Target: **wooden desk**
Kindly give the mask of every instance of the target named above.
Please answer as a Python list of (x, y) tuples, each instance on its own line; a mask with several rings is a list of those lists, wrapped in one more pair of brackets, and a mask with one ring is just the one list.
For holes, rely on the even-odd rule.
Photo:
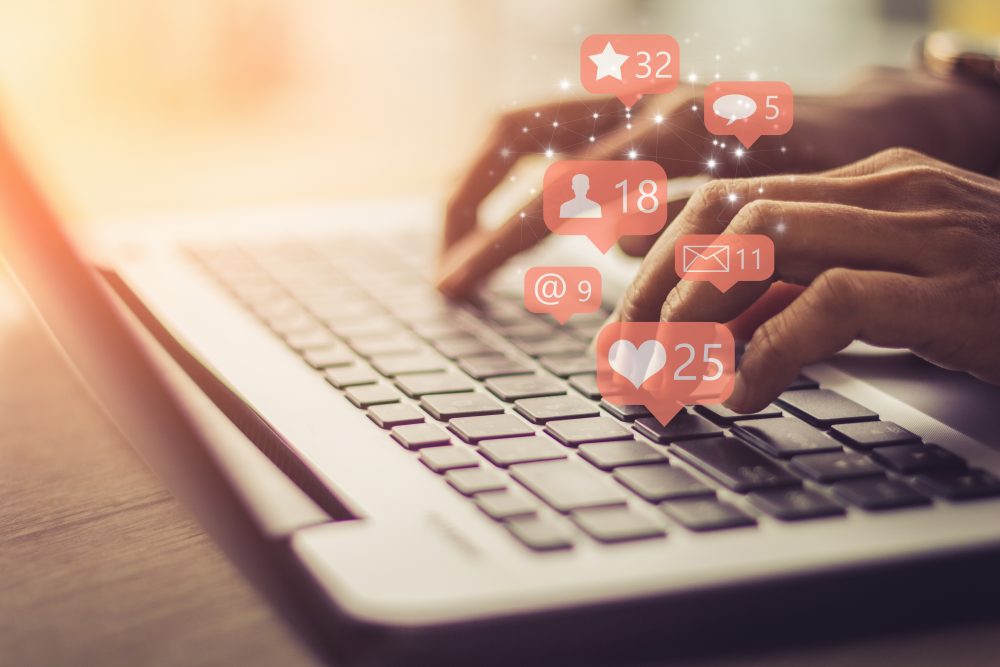
[[(292, 666), (317, 664), (131, 451), (57, 353), (5, 277), (0, 280), (0, 665), (23, 667), (42, 665), (273, 665)], [(887, 637), (698, 663), (702, 667), (843, 667), (848, 665), (975, 666), (996, 664), (1000, 653), (1000, 621), (976, 627), (960, 627), (916, 635)]]

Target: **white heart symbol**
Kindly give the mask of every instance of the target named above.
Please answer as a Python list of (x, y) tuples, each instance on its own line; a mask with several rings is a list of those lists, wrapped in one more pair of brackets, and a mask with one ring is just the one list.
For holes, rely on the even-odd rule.
[(621, 339), (614, 342), (609, 348), (608, 357), (609, 364), (614, 371), (627, 379), (638, 389), (643, 383), (662, 369), (666, 363), (666, 352), (664, 347), (659, 341), (651, 339), (644, 341), (638, 348), (630, 341)]

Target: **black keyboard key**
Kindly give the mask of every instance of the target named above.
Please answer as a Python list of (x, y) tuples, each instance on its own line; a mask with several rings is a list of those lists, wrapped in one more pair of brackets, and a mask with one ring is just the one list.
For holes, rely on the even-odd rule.
[(965, 468), (965, 462), (959, 457), (942, 448), (935, 445), (915, 444), (895, 445), (875, 448), (871, 451), (871, 455), (874, 459), (894, 472), (908, 475), (935, 470)]
[(409, 374), (440, 372), (446, 370), (446, 363), (437, 356), (426, 354), (391, 354), (374, 356), (370, 358), (370, 362), (376, 371), (387, 377), (392, 377)]
[(462, 417), (451, 420), (449, 428), (464, 440), (471, 443), (477, 443), (484, 440), (500, 438), (508, 438), (534, 435), (534, 430), (522, 420), (514, 415), (508, 414), (472, 417)]
[(658, 463), (666, 461), (666, 457), (660, 452), (647, 444), (633, 440), (628, 441), (591, 443), (580, 445), (579, 452), (586, 461), (604, 470), (611, 470), (620, 466)]
[(585, 355), (587, 348), (587, 343), (563, 334), (555, 334), (543, 339), (537, 340), (530, 340), (516, 339), (512, 341), (516, 347), (529, 356), (536, 357), (547, 355)]
[(351, 387), (376, 383), (381, 378), (373, 370), (362, 364), (354, 364), (356, 365), (345, 367), (328, 369), (324, 374), (327, 381), (333, 386), (339, 389), (344, 389)]
[(626, 405), (622, 406), (616, 405), (605, 400), (601, 400), (600, 406), (613, 416), (621, 421), (633, 421), (639, 418), (644, 418), (652, 416), (649, 411), (644, 405)]
[(712, 405), (698, 405), (694, 408), (700, 413), (716, 423), (725, 426), (729, 426), (739, 421), (743, 421), (781, 417), (783, 413), (778, 407), (772, 404), (762, 410), (755, 413), (743, 414), (737, 413), (720, 404)]
[(825, 427), (842, 423), (877, 420), (878, 414), (831, 390), (825, 389), (807, 389), (788, 392), (781, 395), (777, 402), (789, 411), (812, 424)]
[(870, 511), (878, 511), (925, 505), (929, 504), (930, 500), (907, 485), (900, 481), (881, 478), (865, 478), (840, 482), (834, 485), (833, 490), (837, 498), (844, 501)]
[(388, 429), (401, 425), (419, 423), (424, 421), (424, 414), (414, 406), (403, 403), (390, 403), (371, 407), (368, 411), (368, 417), (381, 428)]
[[(505, 338), (521, 340), (544, 340), (553, 334), (553, 328), (533, 316), (522, 311), (522, 312), (506, 320), (511, 323), (496, 328)], [(501, 321), (493, 320), (501, 324), (504, 324)]]
[(435, 348), (442, 354), (451, 359), (459, 359), (467, 357), (471, 357), (487, 355), (495, 355), (498, 351), (493, 347), (474, 337), (451, 338), (447, 338), (442, 340), (436, 340), (432, 342)]
[(507, 491), (487, 492), (477, 494), (474, 500), (475, 504), (484, 512), (491, 517), (498, 520), (503, 520), (515, 517), (530, 516), (535, 514), (537, 510), (537, 503), (522, 492), (506, 490)]
[(596, 374), (592, 373), (588, 374), (574, 375), (569, 378), (569, 385), (584, 396), (592, 400), (600, 400), (601, 396), (597, 386)]
[(637, 420), (634, 427), (637, 432), (658, 443), (665, 444), (676, 441), (698, 438), (718, 436), (722, 435), (723, 430), (711, 422), (695, 413), (685, 410), (675, 415), (668, 424), (664, 426), (655, 418), (641, 418)]
[(509, 468), (513, 477), (557, 511), (564, 512), (585, 508), (625, 504), (625, 495), (612, 482), (594, 469), (575, 461), (551, 461), (547, 462), (518, 464)]
[(530, 421), (537, 424), (542, 424), (552, 420), (596, 416), (600, 413), (598, 409), (591, 403), (575, 395), (564, 395), (560, 396), (532, 398), (515, 401), (515, 410)]
[(523, 375), (519, 376), (507, 376), (491, 378), (485, 382), (486, 388), (500, 399), (509, 402), (521, 399), (561, 395), (566, 393), (564, 386), (559, 382), (548, 377), (537, 375)]
[(596, 373), (596, 362), (593, 356), (589, 354), (580, 352), (580, 354), (569, 356), (542, 356), (539, 361), (544, 368), (555, 375), (563, 378), (567, 378), (571, 376), (589, 373)]
[(814, 380), (804, 374), (800, 374), (786, 389), (787, 391), (818, 388), (819, 384)]
[(412, 398), (419, 398), (430, 395), (469, 392), (473, 391), (474, 385), (467, 377), (453, 372), (402, 375), (395, 380), (394, 384), (408, 396)]
[(969, 469), (967, 470), (945, 470), (926, 473), (917, 476), (916, 481), (918, 488), (930, 494), (954, 501), (969, 500), (1000, 496), (1000, 479), (988, 472), (980, 469)]
[(831, 430), (831, 434), (854, 448), (867, 449), (877, 446), (919, 442), (920, 438), (906, 429), (892, 422), (880, 421), (869, 421), (835, 425)]
[(432, 416), (436, 419), (444, 421), (459, 417), (472, 416), (491, 415), (503, 413), (504, 407), (494, 399), (484, 394), (476, 393), (459, 393), (455, 394), (437, 394), (425, 396), (421, 401), (421, 406)]
[(411, 450), (446, 445), (451, 443), (450, 435), (444, 430), (436, 425), (428, 423), (419, 423), (417, 424), (403, 425), (395, 427), (391, 430), (391, 436), (406, 448)]
[(818, 492), (801, 488), (784, 488), (763, 490), (751, 493), (748, 497), (755, 505), (772, 516), (784, 521), (794, 521), (833, 516), (844, 515), (845, 511), (842, 507)]
[(843, 449), (840, 443), (816, 428), (800, 420), (790, 417), (753, 421), (739, 424), (734, 427), (733, 434), (755, 446), (771, 456), (786, 458), (805, 453), (832, 452), (839, 452)]
[[(500, 491), (506, 488), (506, 479), (494, 471), (478, 467), (449, 470), (445, 474), (445, 479), (450, 485), (464, 495), (472, 496), (478, 493)], [(423, 452), (434, 451), (429, 449)]]
[(539, 551), (548, 551), (572, 548), (572, 539), (569, 532), (565, 526), (551, 519), (532, 516), (515, 518), (506, 521), (505, 525), (510, 532), (527, 547)]
[(479, 460), (474, 453), (456, 446), (433, 446), (421, 449), (419, 456), (422, 463), (435, 472), (441, 473), (458, 468), (474, 468), (478, 466)]
[(800, 481), (779, 464), (740, 440), (728, 437), (684, 441), (673, 445), (671, 450), (684, 460), (698, 468), (730, 489), (740, 493), (763, 489), (799, 485)]
[(575, 446), (583, 443), (633, 439), (630, 431), (611, 418), (599, 416), (587, 418), (553, 421), (546, 425), (545, 430), (565, 445)]
[(462, 370), (472, 377), (478, 380), (484, 380), (495, 377), (512, 375), (531, 374), (532, 370), (520, 362), (505, 356), (485, 356), (481, 357), (474, 357), (460, 360), (459, 365)]
[(672, 499), (715, 495), (714, 491), (685, 470), (665, 462), (651, 465), (631, 466), (617, 468), (613, 475), (618, 481), (647, 501), (654, 502)]
[(415, 354), (425, 347), (423, 343), (413, 336), (406, 333), (398, 333), (390, 336), (373, 337), (368, 334), (350, 342), (352, 347), (358, 354), (367, 357), (382, 356), (400, 354)]
[(815, 481), (826, 484), (849, 479), (876, 476), (881, 476), (885, 473), (882, 468), (868, 457), (856, 452), (841, 452), (836, 452), (804, 455), (795, 457), (791, 463), (791, 468)]
[(400, 402), (401, 398), (400, 393), (390, 386), (379, 384), (370, 384), (368, 385), (353, 386), (346, 389), (345, 396), (357, 407), (363, 409), (367, 409), (375, 405)]
[(318, 369), (347, 366), (352, 364), (356, 361), (354, 356), (341, 342), (328, 346), (305, 350), (302, 354), (303, 359), (312, 367)]
[(690, 498), (688, 499), (670, 500), (660, 504), (659, 508), (669, 516), (691, 530), (701, 532), (756, 525), (756, 520), (731, 504), (711, 498)]
[(666, 532), (655, 520), (628, 507), (607, 507), (574, 511), (570, 516), (577, 525), (596, 540), (605, 543), (613, 543), (664, 536)]
[(505, 467), (519, 463), (563, 459), (567, 456), (563, 449), (546, 436), (527, 436), (529, 437), (509, 438), (483, 441), (480, 445), (479, 452), (497, 466)]

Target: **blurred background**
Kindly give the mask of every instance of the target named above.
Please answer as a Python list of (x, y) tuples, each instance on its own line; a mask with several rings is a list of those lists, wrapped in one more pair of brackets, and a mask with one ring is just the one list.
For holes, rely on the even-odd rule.
[(667, 32), (682, 44), (681, 72), (685, 77), (785, 79), (797, 93), (833, 93), (864, 65), (909, 65), (915, 40), (930, 29), (949, 27), (977, 33), (1000, 33), (1000, 13), (994, 0), (684, 0), (545, 1), (379, 0), (354, 3), (335, 0), (48, 0), (0, 4), (0, 96), (2, 113), (15, 121), (20, 141), (41, 159), (60, 193), (80, 216), (126, 218), (132, 214), (309, 202), (341, 198), (446, 193), (498, 111), (555, 96), (578, 96), (578, 43), (593, 32)]

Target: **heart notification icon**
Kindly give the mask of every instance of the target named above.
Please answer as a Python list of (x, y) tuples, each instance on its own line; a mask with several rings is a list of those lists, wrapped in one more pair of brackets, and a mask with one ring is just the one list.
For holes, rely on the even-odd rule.
[(731, 331), (721, 324), (710, 322), (619, 322), (605, 325), (597, 337), (597, 386), (604, 399), (616, 405), (644, 405), (661, 423), (666, 424), (688, 404), (715, 404), (726, 400), (732, 392), (735, 372), (735, 344)]

